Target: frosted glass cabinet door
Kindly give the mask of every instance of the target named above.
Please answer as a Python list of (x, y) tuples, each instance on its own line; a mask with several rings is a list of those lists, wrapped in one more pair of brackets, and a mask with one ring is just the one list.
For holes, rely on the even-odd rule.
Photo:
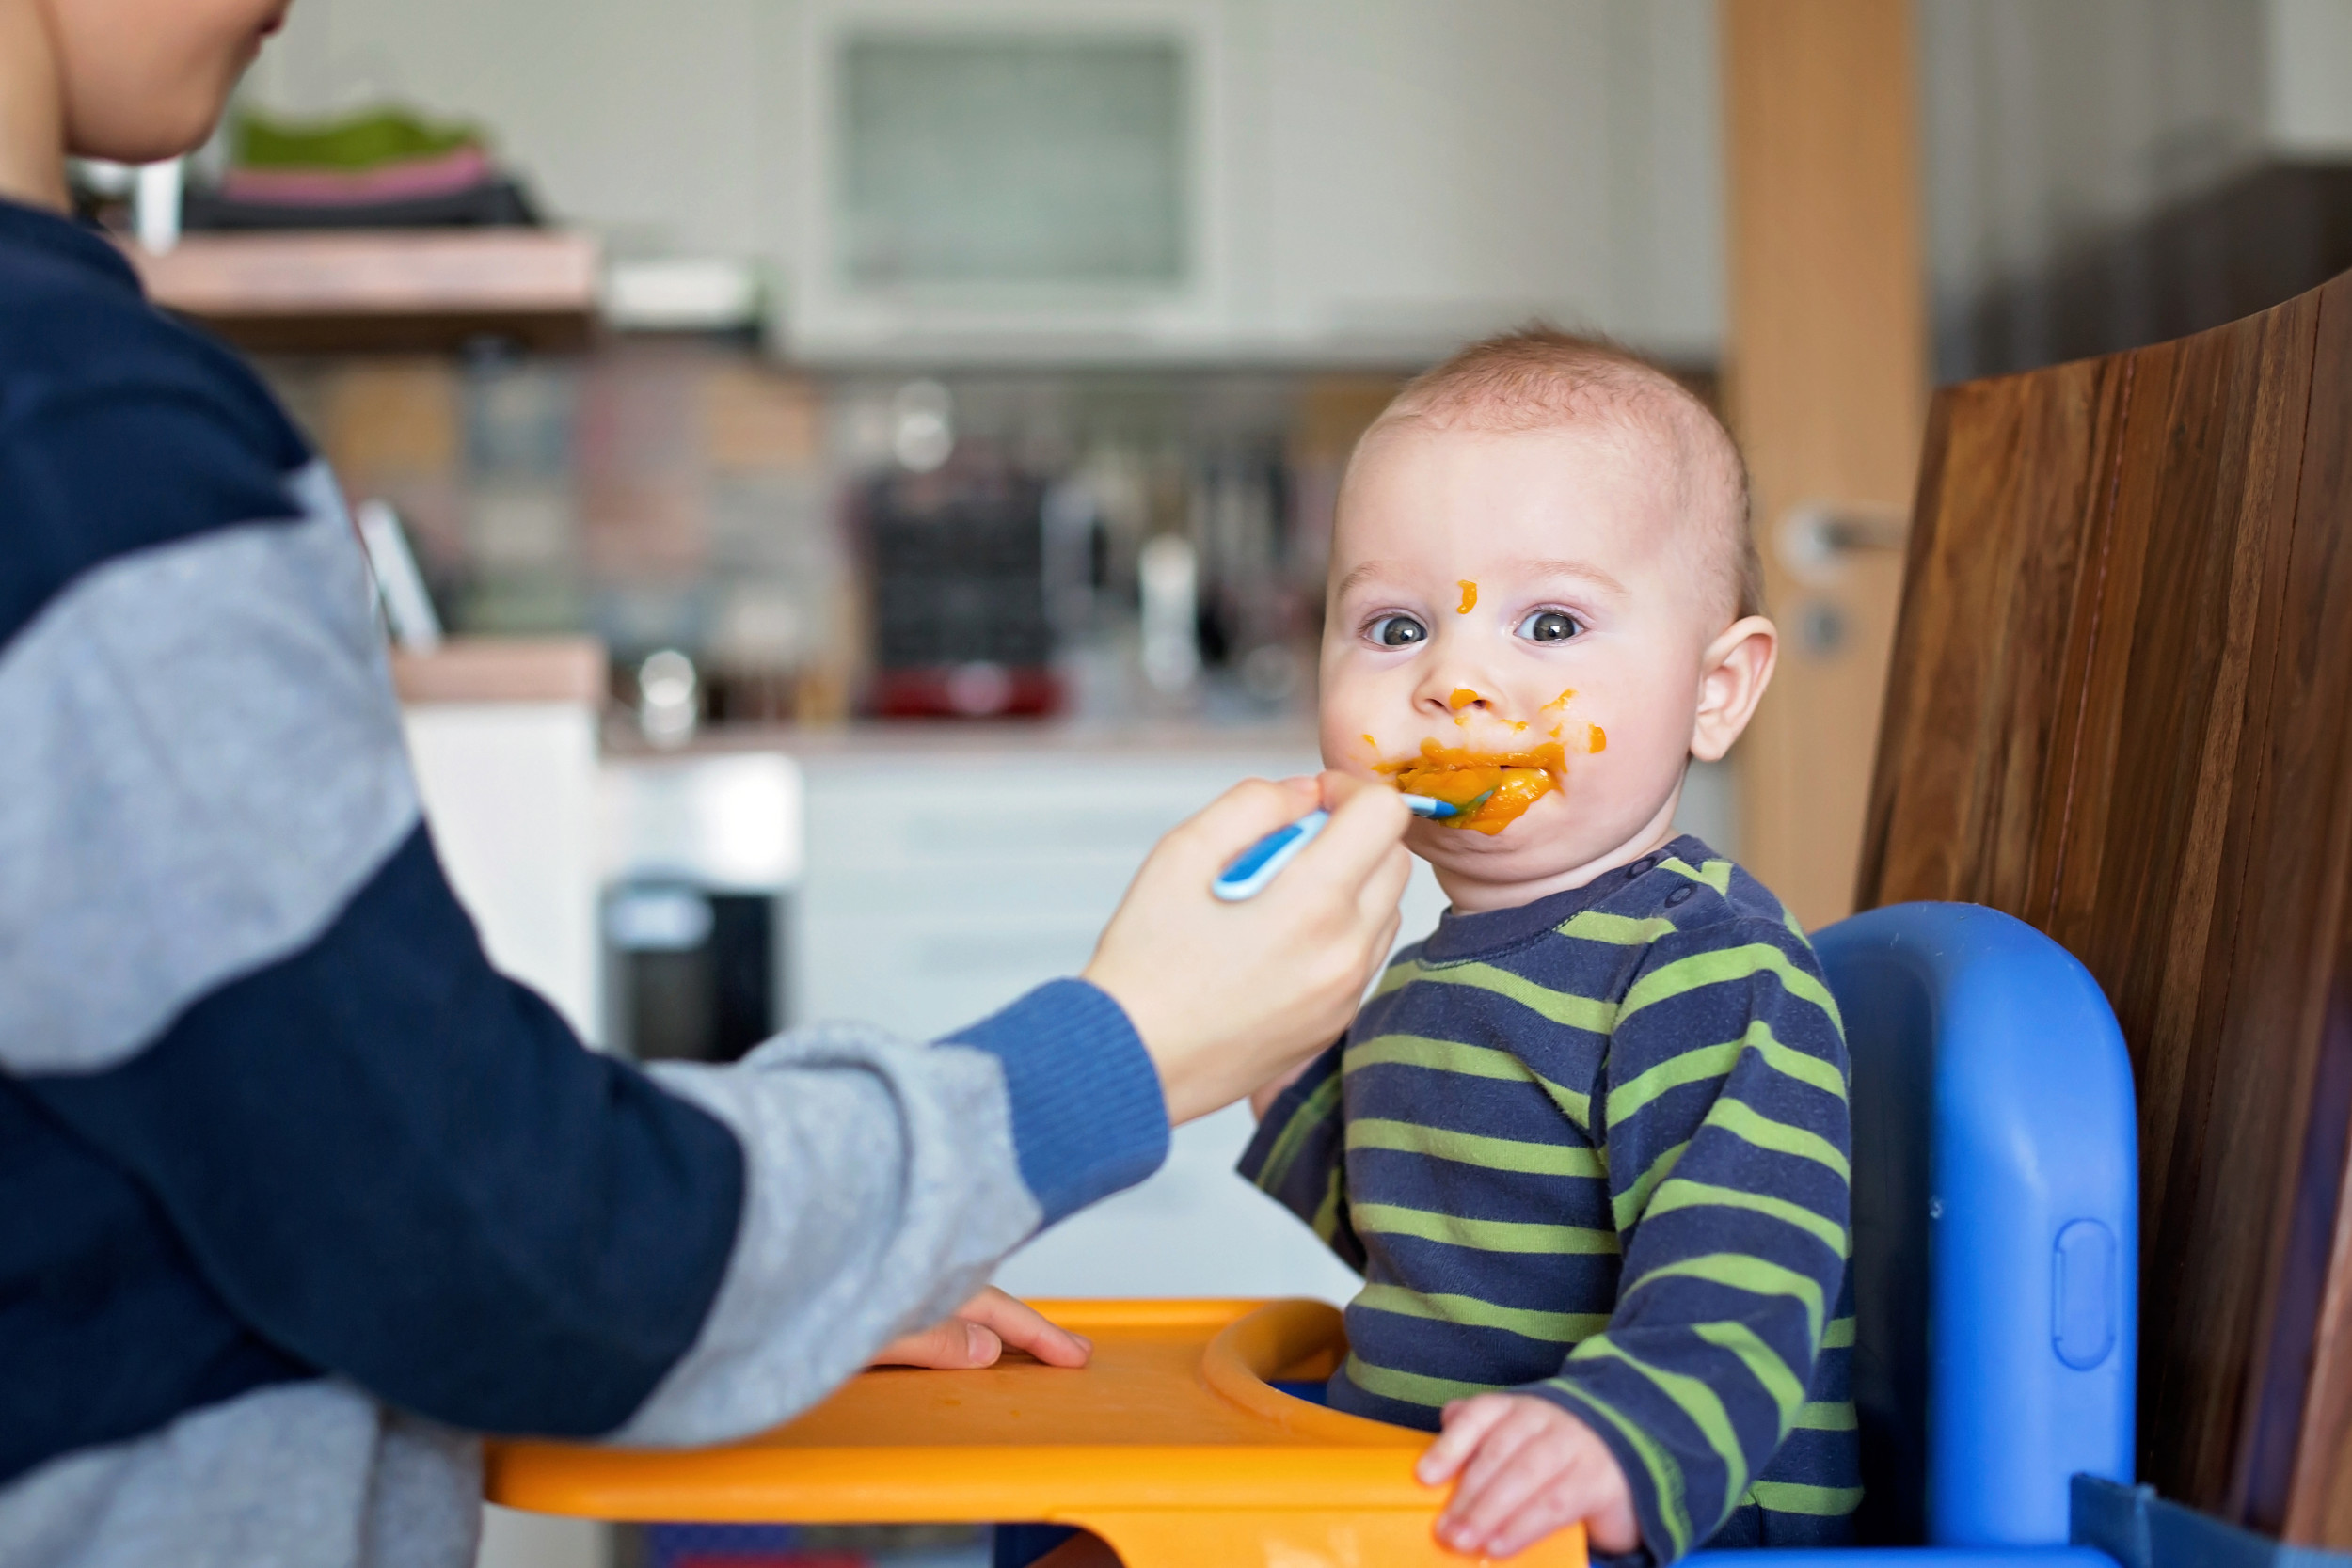
[(960, 290), (1007, 285), (1166, 290), (1181, 285), (1187, 272), (1188, 134), (1183, 52), (1176, 40), (1148, 35), (1057, 36), (1012, 33), (941, 36), (875, 32), (851, 35), (841, 47), (835, 197), (839, 279), (852, 288)]

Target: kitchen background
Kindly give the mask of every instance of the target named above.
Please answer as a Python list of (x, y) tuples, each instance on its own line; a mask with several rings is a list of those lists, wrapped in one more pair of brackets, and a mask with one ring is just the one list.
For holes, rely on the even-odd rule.
[[(249, 349), (358, 501), (386, 503), (438, 625), (397, 613), (413, 744), (438, 841), (496, 958), (548, 992), (593, 1041), (643, 1055), (729, 1057), (787, 1022), (850, 1015), (928, 1037), (1075, 967), (1153, 838), (1239, 776), (1312, 768), (1313, 649), (1335, 483), (1353, 439), (1400, 381), (1470, 337), (1537, 317), (1615, 335), (1716, 399), (1735, 389), (1718, 9), (1707, 0), (302, 0), (242, 90), (242, 120), (175, 178), (89, 171), (89, 200), (140, 231), (151, 287)], [(2175, 335), (2268, 305), (2352, 263), (2352, 0), (1915, 0), (1921, 331), (1937, 379), (1995, 372)], [(999, 1277), (1043, 1294), (1347, 1294), (1350, 1276), (1228, 1172), (1249, 1124), (1238, 1109), (1184, 1129), (1162, 1175), (1032, 1243)], [(1788, 515), (1759, 516), (1795, 663), (1875, 657), (1851, 597), (1882, 568), (1820, 571)], [(1788, 843), (1735, 757), (1693, 777), (1684, 822), (1727, 850)], [(608, 1534), (501, 1517), (491, 1560), (578, 1563), (616, 1550)], [(1408, 940), (1434, 923), (1440, 901), (1423, 872), (1407, 899)], [(1799, 841), (1776, 881), (1847, 848)]]

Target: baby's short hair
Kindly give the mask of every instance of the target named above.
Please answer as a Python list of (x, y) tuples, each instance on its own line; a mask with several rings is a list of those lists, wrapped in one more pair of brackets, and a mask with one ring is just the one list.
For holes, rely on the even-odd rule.
[(1711, 407), (1666, 372), (1613, 342), (1536, 324), (1472, 343), (1406, 385), (1375, 420), (1367, 436), (1389, 424), (1407, 422), (1509, 433), (1576, 424), (1600, 424), (1664, 447), (1681, 492), (1681, 509), (1709, 530), (1734, 618), (1762, 612), (1762, 568), (1751, 524), (1748, 477), (1735, 440)]

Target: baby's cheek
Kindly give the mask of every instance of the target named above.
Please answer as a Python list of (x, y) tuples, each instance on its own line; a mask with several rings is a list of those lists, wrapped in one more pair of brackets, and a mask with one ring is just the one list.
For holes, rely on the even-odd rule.
[(1326, 664), (1318, 705), (1321, 751), (1326, 767), (1371, 777), (1374, 764), (1388, 752), (1410, 751), (1410, 738), (1406, 733), (1411, 716), (1408, 693), (1401, 713), (1393, 711), (1378, 683), (1343, 667)]
[(1620, 710), (1604, 715), (1596, 713), (1576, 716), (1560, 736), (1566, 754), (1569, 790), (1582, 793), (1586, 805), (1621, 801), (1629, 809), (1645, 809), (1674, 787), (1688, 758), (1688, 721), (1678, 726), (1660, 715), (1637, 715)]

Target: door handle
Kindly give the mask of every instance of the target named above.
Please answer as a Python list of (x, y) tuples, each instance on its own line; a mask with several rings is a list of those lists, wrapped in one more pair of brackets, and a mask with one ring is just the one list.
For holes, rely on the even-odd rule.
[(1854, 553), (1905, 549), (1909, 541), (1908, 518), (1890, 509), (1815, 501), (1798, 504), (1784, 513), (1774, 531), (1775, 552), (1783, 567), (1801, 582), (1817, 585), (1831, 582), (1840, 576)]

